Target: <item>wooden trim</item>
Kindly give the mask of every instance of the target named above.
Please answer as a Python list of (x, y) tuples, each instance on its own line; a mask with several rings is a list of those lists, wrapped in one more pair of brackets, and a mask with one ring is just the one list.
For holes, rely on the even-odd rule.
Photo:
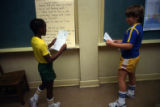
[(100, 32), (99, 35), (100, 33), (99, 39), (99, 43), (103, 42), (104, 28), (104, 14), (105, 4), (105, 0), (99, 0), (99, 4), (100, 8), (99, 6), (100, 20), (99, 18), (100, 26)]
[(28, 52), (33, 51), (32, 48), (33, 47), (23, 47), (19, 48), (10, 48), (0, 49), (0, 53), (4, 53), (17, 52)]
[(78, 45), (79, 43), (79, 34), (78, 21), (78, 0), (74, 0), (74, 8), (76, 9), (74, 9), (75, 23), (75, 44)]
[(158, 40), (144, 40), (143, 39), (142, 44), (149, 44), (160, 43), (160, 39), (156, 39)]
[[(81, 80), (78, 79), (72, 79), (68, 80), (55, 80), (54, 87), (58, 87), (71, 86), (75, 86), (79, 85), (79, 81)], [(35, 82), (30, 82), (29, 85), (30, 88), (37, 88), (41, 83), (41, 81), (37, 81)]]
[[(142, 45), (149, 44), (155, 44), (160, 43), (160, 40), (158, 39), (156, 40), (144, 40), (142, 41)], [(106, 43), (104, 42), (102, 42), (97, 44), (99, 45), (97, 46), (101, 47), (106, 46)]]
[[(160, 80), (160, 73), (156, 73), (152, 74), (137, 74), (136, 77), (137, 81), (141, 81), (152, 80)], [(99, 77), (100, 84), (111, 83), (117, 83), (117, 76), (112, 76), (108, 77)], [(128, 79), (127, 80), (128, 82)]]
[(99, 80), (87, 80), (85, 81), (80, 81), (80, 88), (84, 88), (93, 87), (99, 87)]
[[(117, 76), (110, 76), (108, 77), (99, 77), (99, 80), (91, 80), (81, 81), (78, 79), (61, 80), (55, 80), (55, 83), (54, 87), (58, 87), (71, 86), (79, 86), (80, 84), (80, 88), (95, 87), (99, 87), (100, 84), (113, 83), (117, 83)], [(136, 75), (137, 81), (141, 81), (154, 80), (160, 80), (160, 73), (155, 73), (151, 74), (138, 74)], [(29, 82), (30, 89), (31, 88), (37, 88), (41, 83), (41, 81), (37, 81), (35, 82)], [(128, 79), (127, 80), (128, 82)]]
[[(32, 47), (22, 47), (20, 48), (8, 48), (0, 49), (0, 53), (7, 53), (20, 52), (32, 52), (33, 51)], [(79, 45), (75, 45), (74, 47), (67, 47), (68, 50), (77, 49), (79, 49)]]

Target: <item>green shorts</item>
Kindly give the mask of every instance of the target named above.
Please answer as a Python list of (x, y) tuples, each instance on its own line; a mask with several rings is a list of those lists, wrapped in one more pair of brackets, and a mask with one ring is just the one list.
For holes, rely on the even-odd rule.
[(49, 63), (43, 64), (44, 63), (39, 63), (38, 66), (38, 70), (40, 74), (42, 81), (43, 82), (49, 82), (53, 80), (55, 80), (56, 76), (56, 75), (53, 68), (53, 63)]

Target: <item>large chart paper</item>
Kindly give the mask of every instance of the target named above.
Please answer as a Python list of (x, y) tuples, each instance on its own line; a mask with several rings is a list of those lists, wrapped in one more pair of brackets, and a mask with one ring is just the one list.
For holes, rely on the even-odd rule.
[(160, 0), (146, 0), (145, 8), (145, 12), (144, 25), (144, 31), (149, 30), (160, 30)]
[(74, 47), (75, 45), (75, 31), (74, 14), (74, 0), (35, 0), (36, 4), (36, 14), (37, 18), (41, 18), (45, 20), (47, 24), (47, 33), (45, 37), (42, 38), (48, 43), (50, 43), (57, 35), (59, 30), (64, 30), (68, 32), (67, 42), (66, 40), (66, 42), (68, 47)]

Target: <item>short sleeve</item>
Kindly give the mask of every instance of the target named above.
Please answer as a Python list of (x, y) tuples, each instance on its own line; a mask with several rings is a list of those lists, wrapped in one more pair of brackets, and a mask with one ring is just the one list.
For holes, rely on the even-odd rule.
[(137, 36), (138, 36), (138, 32), (134, 29), (130, 29), (128, 33), (128, 38), (127, 42), (133, 44), (135, 44)]
[(45, 56), (49, 54), (48, 47), (47, 48), (46, 44), (42, 44), (44, 45), (41, 45), (40, 52), (41, 50), (42, 56)]

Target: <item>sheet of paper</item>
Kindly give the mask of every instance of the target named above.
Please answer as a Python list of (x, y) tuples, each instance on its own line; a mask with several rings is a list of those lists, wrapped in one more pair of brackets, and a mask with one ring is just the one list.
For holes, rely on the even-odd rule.
[(59, 51), (61, 48), (66, 42), (68, 34), (68, 32), (63, 30), (59, 30), (56, 42), (55, 43), (51, 48), (52, 49), (57, 50), (55, 51)]
[(107, 41), (107, 40), (114, 41), (112, 39), (106, 31), (104, 35), (104, 40)]

